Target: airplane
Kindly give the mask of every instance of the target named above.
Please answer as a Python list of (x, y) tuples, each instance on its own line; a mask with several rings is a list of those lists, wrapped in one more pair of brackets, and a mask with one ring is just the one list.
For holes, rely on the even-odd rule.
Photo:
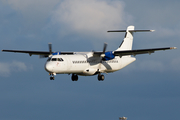
[(99, 52), (95, 51), (87, 52), (52, 52), (52, 44), (49, 44), (49, 51), (34, 51), (14, 50), (1, 50), (4, 52), (26, 53), (27, 53), (31, 56), (32, 55), (39, 55), (41, 59), (42, 58), (48, 58), (44, 66), (45, 70), (49, 73), (50, 77), (50, 80), (54, 80), (56, 74), (72, 74), (71, 78), (73, 82), (74, 81), (78, 81), (78, 75), (83, 76), (90, 76), (97, 75), (97, 77), (99, 81), (103, 81), (106, 77), (102, 74), (105, 73), (112, 73), (121, 69), (128, 65), (136, 60), (135, 56), (139, 54), (150, 54), (155, 52), (156, 51), (175, 49), (177, 48), (175, 47), (154, 48), (148, 49), (140, 49), (132, 50), (133, 40), (133, 33), (136, 32), (152, 32), (155, 30), (135, 30), (135, 26), (128, 26), (126, 30), (111, 30), (106, 32), (125, 32), (125, 36), (124, 39), (120, 45), (116, 50), (112, 51), (106, 51), (107, 45), (107, 43), (104, 43), (104, 45), (103, 50)]
[(122, 116), (124, 117), (119, 117), (119, 120), (127, 120), (127, 117), (126, 117)]

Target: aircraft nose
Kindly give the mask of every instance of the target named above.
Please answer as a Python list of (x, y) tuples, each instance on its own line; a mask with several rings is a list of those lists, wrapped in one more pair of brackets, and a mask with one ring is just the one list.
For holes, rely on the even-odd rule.
[(45, 65), (45, 69), (47, 72), (51, 72), (53, 69), (53, 67), (48, 61)]

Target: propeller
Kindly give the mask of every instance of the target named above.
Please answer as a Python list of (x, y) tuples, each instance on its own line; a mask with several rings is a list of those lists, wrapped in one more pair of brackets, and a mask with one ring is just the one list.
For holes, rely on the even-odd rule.
[(103, 55), (105, 52), (107, 47), (107, 43), (104, 43), (103, 51)]
[(49, 48), (49, 52), (51, 56), (52, 53), (52, 43), (50, 43), (48, 44)]
[(45, 58), (50, 57), (48, 56), (52, 54), (52, 43), (50, 43), (48, 44), (49, 48), (49, 55), (39, 55), (39, 58)]
[(103, 53), (101, 54), (101, 58), (98, 68), (98, 72), (100, 69), (102, 64), (103, 58), (105, 55), (106, 50), (107, 46), (107, 43), (104, 43), (103, 49)]
[(101, 62), (100, 60), (101, 64), (103, 59), (104, 59), (107, 46), (107, 43), (104, 43), (102, 55), (101, 53)]

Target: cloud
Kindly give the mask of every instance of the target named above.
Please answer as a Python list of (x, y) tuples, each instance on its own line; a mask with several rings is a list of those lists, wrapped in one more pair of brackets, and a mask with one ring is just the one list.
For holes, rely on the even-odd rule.
[(148, 72), (146, 71), (152, 72), (150, 71), (154, 72), (152, 71), (157, 72), (164, 72), (168, 66), (169, 65), (165, 65), (162, 61), (150, 60), (146, 60), (144, 61), (140, 60), (136, 60), (135, 62), (129, 65), (128, 69), (126, 69), (126, 72), (133, 71), (145, 71)]
[(160, 72), (175, 71), (173, 72), (177, 71), (177, 73), (180, 69), (180, 57), (176, 57), (178, 58), (174, 58), (171, 60), (167, 60), (167, 61), (162, 58), (161, 61), (157, 60), (146, 60), (148, 59), (140, 60), (140, 59), (135, 61), (134, 63), (130, 64), (126, 70), (126, 72), (133, 71), (137, 71), (135, 70), (142, 71), (156, 72)]
[(175, 70), (179, 71), (180, 69), (180, 57), (176, 58), (174, 58), (171, 63), (172, 69)]
[(26, 67), (25, 63), (17, 61), (13, 61), (12, 63), (2, 62), (0, 62), (0, 76), (6, 76), (6, 77), (10, 75), (12, 71), (13, 72), (17, 72), (26, 71), (27, 69), (27, 65)]
[(1, 0), (4, 2), (2, 3), (9, 4), (11, 6), (12, 6), (13, 9), (19, 11), (21, 11), (22, 14), (28, 16), (36, 15), (38, 12), (39, 16), (41, 12), (43, 15), (48, 13), (46, 12), (50, 13), (48, 11), (54, 7), (59, 1), (60, 0), (50, 0), (52, 1), (46, 0)]
[(76, 1), (69, 0), (65, 0), (60, 4), (54, 12), (52, 16), (52, 20), (53, 24), (58, 25), (64, 29), (60, 29), (60, 33), (66, 34), (71, 32), (85, 34), (83, 35), (95, 36), (100, 38), (104, 38), (108, 37), (106, 31), (110, 29), (126, 28), (124, 27), (127, 23), (127, 21), (131, 20), (131, 16), (127, 14), (125, 14), (124, 9), (124, 3), (120, 1), (113, 1), (109, 2), (100, 0), (74, 0)]
[(2, 2), (10, 7), (14, 10), (14, 13), (16, 13), (22, 18), (20, 18), (21, 24), (23, 24), (24, 29), (26, 30), (36, 31), (34, 30), (38, 29), (42, 28), (45, 24), (47, 19), (51, 13), (52, 10), (56, 4), (60, 1), (58, 0), (25, 0), (2, 0)]
[(137, 68), (144, 71), (144, 70), (153, 71), (157, 71), (161, 72), (164, 71), (164, 66), (162, 62), (151, 60), (145, 60), (147, 61), (143, 61), (140, 63), (139, 64)]
[(157, 26), (159, 27), (155, 27), (153, 28), (157, 31), (154, 32), (156, 39), (157, 37), (159, 41), (159, 39), (162, 40), (163, 40), (167, 38), (172, 38), (176, 36), (176, 37), (180, 37), (180, 30), (177, 28), (172, 29), (167, 27), (162, 26), (164, 27)]

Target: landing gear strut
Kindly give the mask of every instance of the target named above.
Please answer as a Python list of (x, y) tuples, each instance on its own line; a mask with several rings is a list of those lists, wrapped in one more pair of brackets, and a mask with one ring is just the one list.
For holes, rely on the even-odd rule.
[(99, 81), (103, 81), (105, 77), (103, 76), (105, 75), (98, 74), (98, 79)]
[(78, 81), (78, 75), (74, 74), (72, 74), (72, 78), (71, 76), (72, 81)]
[(50, 78), (50, 80), (54, 80), (55, 78), (54, 79), (54, 74), (52, 73), (48, 74), (51, 75)]

